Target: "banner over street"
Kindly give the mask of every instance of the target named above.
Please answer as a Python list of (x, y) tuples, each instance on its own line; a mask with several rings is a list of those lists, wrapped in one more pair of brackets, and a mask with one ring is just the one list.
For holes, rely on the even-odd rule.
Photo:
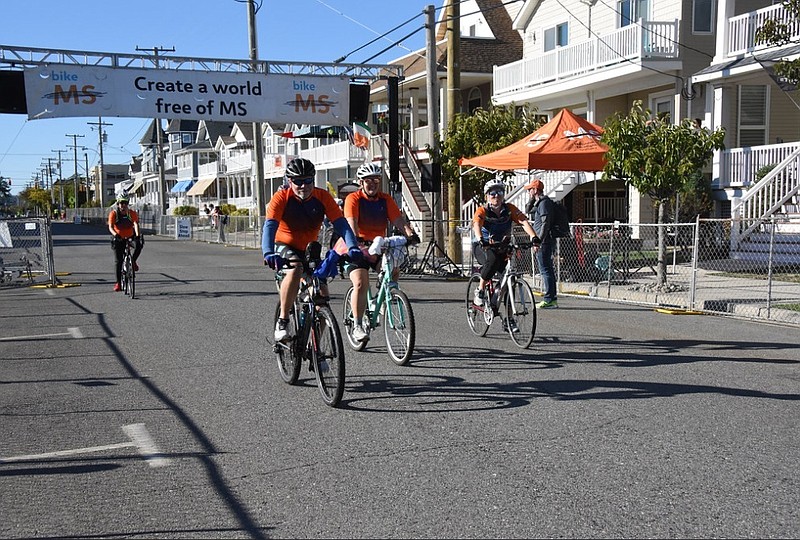
[(291, 123), (321, 125), (349, 125), (349, 80), (347, 76), (329, 75), (325, 76), (280, 74), (211, 72), (183, 70), (163, 70), (48, 64), (25, 70), (25, 91), (29, 119), (68, 117), (126, 117), (183, 119), (221, 121)]

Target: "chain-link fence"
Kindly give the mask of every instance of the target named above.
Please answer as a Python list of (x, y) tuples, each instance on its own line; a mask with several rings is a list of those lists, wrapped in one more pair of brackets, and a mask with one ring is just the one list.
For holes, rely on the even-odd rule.
[[(571, 224), (571, 237), (558, 239), (554, 257), (559, 294), (585, 296), (613, 301), (656, 306), (661, 308), (721, 314), (800, 325), (800, 224), (782, 223), (776, 220), (756, 222), (705, 219), (694, 223), (629, 225), (619, 223)], [(534, 289), (544, 290), (535, 259), (531, 255), (529, 269)], [(478, 272), (479, 266), (469, 250), (464, 250), (467, 272)], [(460, 229), (464, 246), (472, 245), (471, 231), (466, 225)], [(515, 235), (525, 235), (521, 228), (515, 227)]]
[(14, 218), (10, 219), (0, 219), (0, 287), (49, 283), (55, 285), (55, 274), (52, 255), (52, 240), (49, 222), (46, 218)]

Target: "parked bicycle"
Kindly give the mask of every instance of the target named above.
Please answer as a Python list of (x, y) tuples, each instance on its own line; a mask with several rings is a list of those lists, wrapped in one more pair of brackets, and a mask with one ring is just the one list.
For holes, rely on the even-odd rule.
[(126, 246), (123, 255), (121, 270), (121, 286), (124, 293), (132, 299), (135, 299), (135, 271), (132, 257), (132, 253), (135, 247), (135, 242), (133, 238), (128, 238), (126, 241)]
[[(410, 301), (397, 282), (392, 281), (393, 269), (401, 264), (407, 256), (406, 247), (407, 238), (399, 235), (383, 238), (378, 236), (370, 247), (370, 253), (374, 255), (382, 254), (381, 270), (377, 280), (379, 287), (376, 295), (373, 295), (371, 284), (367, 290), (367, 304), (362, 324), (368, 334), (382, 324), (388, 353), (394, 363), (401, 366), (408, 363), (413, 353), (415, 342), (415, 320)], [(353, 317), (351, 299), (355, 291), (352, 285), (345, 294), (343, 320), (348, 343), (353, 350), (360, 351), (365, 348), (367, 341), (359, 341), (352, 338)]]
[[(345, 371), (345, 361), (342, 339), (337, 321), (327, 299), (320, 294), (321, 279), (313, 275), (314, 271), (320, 263), (320, 243), (312, 242), (306, 252), (306, 263), (303, 268), (303, 275), (298, 293), (289, 315), (289, 338), (285, 341), (273, 343), (273, 347), (282, 379), (291, 386), (297, 383), (304, 360), (308, 362), (309, 370), (314, 372), (318, 388), (324, 402), (328, 405), (334, 407), (338, 405), (344, 393)], [(276, 274), (276, 283), (279, 291), (284, 274), (280, 269)], [(275, 310), (272, 329), (280, 315), (280, 301)], [(294, 268), (292, 263), (283, 258), (282, 263), (283, 268)]]
[(466, 306), (467, 321), (472, 332), (479, 336), (484, 336), (495, 319), (501, 319), (503, 331), (508, 332), (513, 342), (521, 348), (528, 348), (534, 339), (537, 322), (537, 316), (532, 288), (524, 278), (523, 272), (516, 269), (523, 256), (529, 256), (532, 242), (520, 242), (512, 238), (490, 248), (505, 255), (507, 262), (505, 270), (500, 278), (496, 276), (491, 280), (487, 281), (485, 289), (486, 301), (482, 307), (474, 304), (474, 293), (480, 282), (480, 274), (476, 273), (469, 280), (467, 289)]

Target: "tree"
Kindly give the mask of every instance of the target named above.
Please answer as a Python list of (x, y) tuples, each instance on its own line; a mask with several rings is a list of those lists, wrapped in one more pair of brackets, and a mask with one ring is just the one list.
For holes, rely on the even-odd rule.
[(24, 202), (28, 206), (32, 206), (42, 211), (46, 215), (51, 215), (51, 195), (48, 190), (37, 187), (28, 187), (20, 193), (20, 200)]
[[(800, 0), (784, 0), (782, 3), (789, 15), (795, 19), (794, 24), (791, 24), (774, 19), (767, 19), (762, 26), (758, 28), (755, 35), (756, 43), (764, 43), (776, 46), (784, 46), (792, 43), (793, 30), (800, 21)], [(783, 60), (775, 64), (775, 72), (779, 75), (784, 77), (796, 84), (800, 83), (800, 58), (792, 60)]]
[[(463, 157), (472, 157), (485, 154), (505, 147), (529, 134), (539, 127), (540, 123), (528, 107), (524, 107), (518, 110), (513, 106), (498, 106), (486, 109), (478, 108), (470, 114), (461, 113), (455, 116), (448, 126), (446, 134), (440, 134), (436, 147), (431, 150), (433, 161), (441, 165), (442, 179), (447, 182), (451, 189), (457, 187), (460, 178), (458, 160)], [(493, 172), (477, 171), (464, 177), (462, 186), (465, 192), (471, 196), (482, 196), (482, 186), (489, 179), (494, 177)], [(512, 176), (513, 172), (502, 172), (504, 177)]]
[[(643, 110), (641, 101), (635, 101), (629, 114), (616, 113), (606, 121), (601, 139), (609, 148), (606, 154), (607, 163), (603, 172), (603, 178), (620, 178), (652, 198), (658, 209), (658, 225), (665, 224), (667, 207), (676, 194), (696, 181), (697, 175), (710, 160), (714, 151), (724, 149), (724, 132), (722, 128), (713, 132), (695, 127), (690, 119), (685, 119), (679, 124), (671, 124), (668, 118), (652, 118), (650, 110)], [(666, 284), (666, 236), (664, 227), (658, 227), (658, 251), (657, 282), (661, 285)]]

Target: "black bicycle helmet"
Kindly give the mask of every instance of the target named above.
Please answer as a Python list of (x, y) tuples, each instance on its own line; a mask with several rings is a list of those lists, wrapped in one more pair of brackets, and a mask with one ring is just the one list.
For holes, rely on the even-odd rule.
[(288, 163), (286, 167), (286, 178), (303, 178), (314, 177), (316, 173), (315, 165), (309, 160), (304, 158), (295, 158)]

